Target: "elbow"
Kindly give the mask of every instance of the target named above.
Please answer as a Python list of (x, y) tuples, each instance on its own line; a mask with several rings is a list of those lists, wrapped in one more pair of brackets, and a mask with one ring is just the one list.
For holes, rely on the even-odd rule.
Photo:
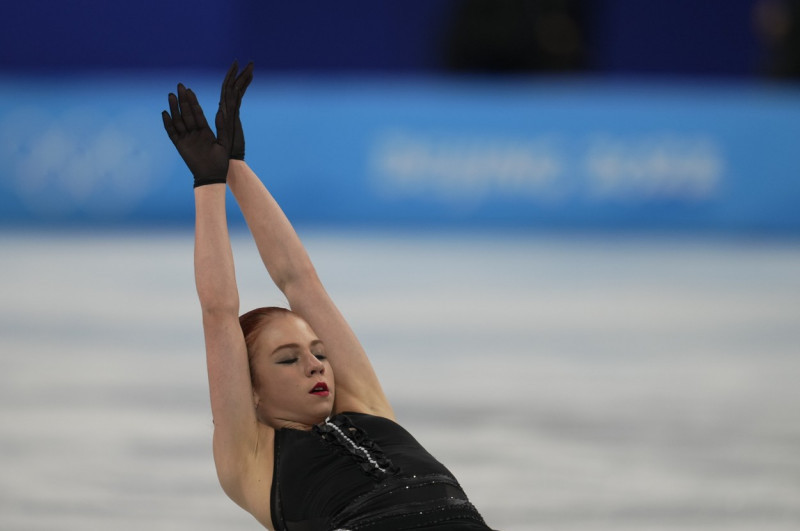
[(236, 314), (238, 318), (239, 306), (239, 299), (238, 294), (235, 289), (223, 291), (215, 290), (207, 290), (197, 289), (198, 297), (203, 314)]
[(213, 322), (234, 318), (238, 320), (239, 314), (239, 306), (238, 301), (234, 302), (225, 302), (217, 301), (213, 302), (207, 301), (201, 301), (202, 314), (204, 323)]
[(273, 279), (275, 284), (281, 292), (287, 295), (291, 291), (295, 291), (299, 288), (301, 289), (306, 286), (319, 284), (319, 279), (315, 269), (310, 260), (307, 260), (299, 264), (293, 264), (292, 267), (286, 268), (283, 274), (275, 275)]

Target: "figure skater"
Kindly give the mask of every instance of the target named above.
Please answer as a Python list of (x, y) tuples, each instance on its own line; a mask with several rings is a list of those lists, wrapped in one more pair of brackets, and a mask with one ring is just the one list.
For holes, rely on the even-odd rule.
[[(161, 113), (165, 129), (193, 176), (196, 217), (194, 262), (196, 286), (201, 306), (213, 420), (213, 454), (219, 480), (226, 494), (267, 528), (279, 530), (489, 530), (450, 471), (426, 451), (396, 420), (364, 349), (325, 290), (297, 234), (273, 197), (244, 161), (245, 143), (239, 112), (241, 101), (254, 72), (252, 62), (241, 71), (234, 61), (223, 82), (213, 135), (194, 92), (180, 84), (168, 97), (170, 111)], [(239, 316), (239, 299), (226, 217), (226, 183), (243, 214), (269, 275), (288, 300), (289, 308), (259, 308)]]

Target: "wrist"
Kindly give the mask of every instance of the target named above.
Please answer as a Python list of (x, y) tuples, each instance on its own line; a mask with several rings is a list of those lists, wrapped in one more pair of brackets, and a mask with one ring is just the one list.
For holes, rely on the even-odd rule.
[(242, 173), (248, 169), (248, 165), (244, 160), (236, 159), (230, 159), (228, 169), (228, 178), (238, 175)]
[(206, 185), (213, 184), (225, 183), (227, 178), (229, 163), (228, 159), (223, 156), (207, 163), (198, 170), (197, 173), (193, 172), (194, 182), (194, 188)]
[(194, 187), (195, 195), (211, 195), (215, 194), (220, 193), (220, 191), (224, 193), (226, 189), (226, 182), (208, 183), (201, 184)]
[(193, 187), (196, 189), (200, 187), (215, 184), (226, 184), (226, 177), (222, 177), (218, 178), (199, 180), (195, 179)]

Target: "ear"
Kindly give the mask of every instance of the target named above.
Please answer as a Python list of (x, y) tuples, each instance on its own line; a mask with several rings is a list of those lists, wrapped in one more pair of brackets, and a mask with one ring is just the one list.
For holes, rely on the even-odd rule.
[(254, 388), (252, 392), (253, 394), (253, 399), (254, 407), (257, 411), (260, 404), (260, 397)]

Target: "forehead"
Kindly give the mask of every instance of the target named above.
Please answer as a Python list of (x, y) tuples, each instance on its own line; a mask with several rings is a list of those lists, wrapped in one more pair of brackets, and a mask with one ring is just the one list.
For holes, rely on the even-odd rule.
[(267, 350), (271, 352), (277, 347), (286, 344), (296, 343), (301, 345), (308, 344), (318, 339), (318, 338), (306, 321), (295, 315), (291, 314), (285, 314), (273, 318), (262, 327), (256, 339), (255, 343), (258, 348)]

